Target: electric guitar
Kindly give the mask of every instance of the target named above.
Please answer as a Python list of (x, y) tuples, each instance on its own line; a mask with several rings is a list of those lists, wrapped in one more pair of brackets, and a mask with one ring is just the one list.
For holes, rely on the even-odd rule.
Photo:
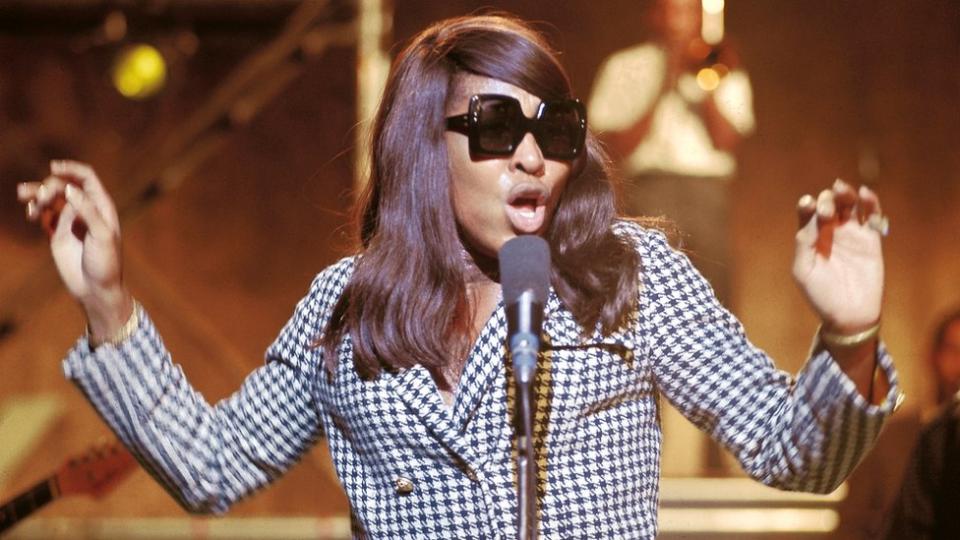
[(60, 497), (73, 495), (84, 494), (99, 498), (111, 491), (136, 468), (137, 463), (129, 452), (118, 442), (114, 442), (92, 448), (85, 453), (68, 460), (51, 476), (7, 502), (0, 509), (0, 534), (48, 503)]

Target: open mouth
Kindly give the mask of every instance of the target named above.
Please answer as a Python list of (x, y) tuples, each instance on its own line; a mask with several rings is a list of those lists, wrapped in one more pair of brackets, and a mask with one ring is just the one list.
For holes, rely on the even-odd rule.
[(507, 216), (514, 228), (521, 234), (534, 234), (539, 232), (543, 227), (546, 215), (546, 206), (549, 196), (549, 192), (544, 186), (534, 183), (522, 183), (513, 187), (508, 194), (506, 209)]

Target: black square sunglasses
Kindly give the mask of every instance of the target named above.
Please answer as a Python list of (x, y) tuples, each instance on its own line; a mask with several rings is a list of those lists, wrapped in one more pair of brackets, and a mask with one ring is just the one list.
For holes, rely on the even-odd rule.
[(447, 117), (447, 129), (468, 135), (470, 154), (476, 156), (508, 156), (513, 154), (527, 132), (532, 133), (545, 158), (564, 160), (573, 160), (583, 152), (587, 125), (585, 106), (577, 99), (554, 100), (541, 102), (533, 119), (526, 117), (518, 100), (511, 96), (492, 94), (477, 94), (470, 98), (468, 112), (463, 115)]

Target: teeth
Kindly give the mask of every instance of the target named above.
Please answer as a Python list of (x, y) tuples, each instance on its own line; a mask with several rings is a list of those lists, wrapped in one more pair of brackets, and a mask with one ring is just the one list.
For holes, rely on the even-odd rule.
[(523, 216), (529, 218), (533, 218), (536, 214), (536, 210), (533, 208), (525, 208), (527, 207), (519, 209), (519, 213)]

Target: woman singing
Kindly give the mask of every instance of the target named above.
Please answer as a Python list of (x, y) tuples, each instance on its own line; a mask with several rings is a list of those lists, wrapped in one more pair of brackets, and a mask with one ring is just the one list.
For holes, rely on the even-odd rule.
[(321, 271), (266, 354), (266, 360), (231, 397), (211, 406), (193, 389), (166, 349), (147, 313), (126, 291), (120, 265), (120, 233), (115, 207), (91, 167), (72, 161), (54, 161), (49, 178), (17, 188), (32, 221), (66, 198), (49, 243), (63, 281), (87, 314), (88, 330), (64, 360), (64, 370), (141, 462), (190, 512), (219, 512), (285, 473), (321, 436), (326, 438), (351, 508), (353, 534), (361, 538), (504, 538), (517, 536), (516, 443), (511, 415), (514, 393), (506, 357), (506, 324), (497, 269), (497, 250), (517, 234), (540, 235), (550, 244), (551, 288), (545, 309), (535, 421), (539, 535), (545, 538), (653, 538), (656, 534), (661, 431), (658, 422), (658, 395), (668, 398), (685, 416), (732, 452), (752, 478), (782, 489), (829, 492), (856, 466), (893, 410), (897, 387), (892, 361), (878, 340), (883, 274), (880, 230), (886, 225), (875, 193), (838, 182), (817, 196), (800, 198), (794, 277), (823, 323), (810, 358), (796, 377), (783, 372), (747, 340), (738, 321), (717, 302), (708, 284), (659, 232), (617, 215), (607, 163), (559, 61), (542, 36), (519, 20), (500, 16), (473, 16), (438, 22), (415, 37), (394, 61), (374, 127), (370, 183), (358, 209), (358, 252)]

